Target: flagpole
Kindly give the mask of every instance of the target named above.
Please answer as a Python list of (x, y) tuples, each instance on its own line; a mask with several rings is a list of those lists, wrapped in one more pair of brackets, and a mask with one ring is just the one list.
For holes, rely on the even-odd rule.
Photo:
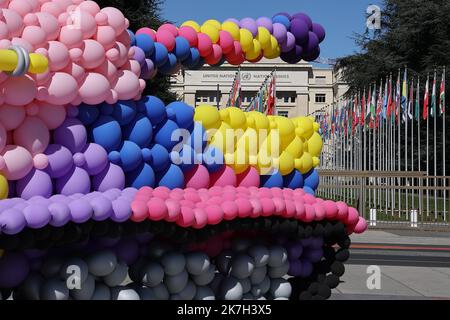
[[(429, 190), (429, 118), (428, 109), (427, 111), (427, 116), (426, 121), (427, 121), (426, 125), (427, 129), (426, 140), (427, 141), (426, 146), (426, 155), (427, 155), (426, 160), (427, 180), (426, 184), (427, 188), (426, 193), (427, 202), (426, 200), (427, 210), (427, 216), (429, 216)], [(424, 93), (429, 97), (429, 87), (425, 90), (428, 92)], [(429, 86), (429, 75), (427, 75), (427, 82)]]
[(434, 77), (433, 87), (434, 93), (433, 101), (434, 105), (433, 111), (434, 133), (434, 189), (434, 203), (435, 219), (436, 221), (438, 216), (437, 199), (437, 177), (436, 179), (437, 173), (437, 149), (436, 151), (437, 145), (437, 120), (436, 89), (436, 82), (437, 72), (435, 68)]
[[(414, 115), (412, 115), (411, 118), (411, 160), (411, 170), (413, 173), (414, 169), (414, 119)], [(414, 78), (411, 79), (410, 91), (411, 89), (410, 96), (408, 97), (412, 98), (410, 102), (409, 100), (409, 104), (411, 107), (411, 112), (413, 112), (414, 98)], [(412, 189), (411, 194), (411, 209), (415, 209), (414, 201), (415, 191), (416, 190)], [(412, 177), (410, 181), (412, 187), (414, 185)]]
[(446, 69), (444, 65), (443, 70), (443, 79), (441, 80), (443, 84), (443, 93), (444, 95), (441, 100), (441, 108), (443, 124), (443, 178), (444, 176), (443, 183), (444, 190), (443, 195), (443, 203), (444, 221), (447, 221), (446, 198), (446, 195), (447, 191), (445, 190), (447, 182), (445, 176), (446, 178), (446, 118), (445, 114), (446, 104), (445, 106), (446, 100), (445, 94), (446, 84), (446, 73)]
[[(408, 91), (407, 72), (407, 68), (405, 65), (405, 76), (406, 82), (405, 99), (406, 97), (404, 109), (405, 121), (405, 145), (404, 147), (405, 151), (404, 155), (405, 157), (404, 162), (405, 160), (405, 172), (409, 171), (408, 170), (408, 120), (409, 114), (408, 107), (409, 109)], [(408, 219), (409, 215), (408, 211), (409, 209), (408, 189), (406, 189), (405, 192), (405, 204), (406, 216)], [(405, 178), (405, 186), (406, 184), (407, 178)]]
[[(416, 98), (417, 100), (417, 106), (416, 104), (417, 112), (416, 110), (417, 118), (417, 123), (418, 137), (417, 141), (418, 151), (418, 169), (420, 173), (421, 171), (421, 136), (420, 117), (421, 119), (420, 110), (420, 75), (418, 78)], [(418, 190), (419, 196), (418, 200), (419, 206), (419, 212), (421, 216), (422, 214), (422, 194), (423, 196), (422, 190)], [(421, 186), (421, 185), (420, 181), (417, 181), (419, 186)]]

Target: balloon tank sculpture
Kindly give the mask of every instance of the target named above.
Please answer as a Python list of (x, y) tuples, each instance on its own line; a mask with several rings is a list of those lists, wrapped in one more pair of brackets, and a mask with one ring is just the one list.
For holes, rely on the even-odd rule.
[[(316, 60), (320, 53), (319, 43), (325, 39), (325, 30), (303, 13), (292, 14), (281, 13), (269, 18), (218, 21), (210, 19), (201, 25), (189, 20), (178, 27), (166, 23), (157, 30), (143, 28), (134, 32), (128, 30), (129, 22), (116, 8), (100, 8), (95, 2), (79, 0), (0, 0), (0, 187), (0, 281), (0, 297), (4, 299), (229, 299), (326, 299), (337, 285), (349, 255), (350, 234), (363, 232), (368, 226), (356, 210), (343, 203), (315, 198), (319, 180), (316, 169), (322, 146), (317, 123), (307, 117), (292, 119), (229, 108), (221, 110), (205, 105), (194, 108), (180, 101), (166, 105), (155, 96), (142, 96), (146, 80), (158, 74), (174, 74), (181, 68), (197, 69), (206, 64), (217, 66), (226, 61), (234, 65), (279, 57), (288, 63)], [(81, 271), (77, 280), (83, 283), (79, 289), (66, 285), (73, 265)], [(230, 130), (242, 133), (228, 136)]]

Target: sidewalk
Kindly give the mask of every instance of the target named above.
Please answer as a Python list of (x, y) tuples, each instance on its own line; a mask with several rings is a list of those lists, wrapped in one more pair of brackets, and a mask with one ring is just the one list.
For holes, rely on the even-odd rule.
[(388, 244), (422, 245), (427, 245), (450, 246), (450, 233), (442, 232), (429, 232), (425, 231), (403, 230), (392, 230), (388, 231), (374, 230), (368, 230), (362, 234), (352, 234), (351, 237), (352, 243)]

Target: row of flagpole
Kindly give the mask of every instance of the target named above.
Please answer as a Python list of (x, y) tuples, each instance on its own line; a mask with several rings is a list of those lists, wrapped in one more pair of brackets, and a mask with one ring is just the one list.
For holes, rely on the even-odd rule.
[(276, 70), (274, 70), (265, 78), (256, 94), (251, 101), (249, 105), (244, 111), (257, 111), (265, 114), (272, 115), (276, 114), (275, 107), (276, 109)]
[[(434, 219), (438, 220), (438, 172), (437, 135), (438, 117), (442, 118), (442, 136), (440, 140), (442, 153), (441, 178), (446, 176), (446, 155), (445, 72), (445, 67), (443, 67), (439, 91), (439, 102), (437, 95), (437, 70), (434, 71), (431, 93), (430, 92), (430, 78), (428, 74), (422, 101), (420, 89), (420, 77), (408, 78), (408, 68), (404, 69), (403, 78), (399, 69), (395, 86), (394, 87), (392, 74), (378, 84), (372, 84), (350, 98), (344, 98), (332, 105), (332, 110), (326, 109), (317, 114), (316, 118), (320, 123), (321, 131), (328, 148), (328, 154), (323, 160), (322, 167), (336, 169), (367, 171), (422, 171), (421, 120), (426, 121), (426, 176), (433, 176), (434, 194)], [(417, 208), (415, 194), (420, 192), (406, 187), (404, 193), (398, 192), (398, 199), (394, 188), (385, 191), (385, 210), (394, 213), (395, 207), (401, 214), (403, 205), (408, 216), (409, 209), (415, 208), (422, 212), (422, 208)], [(371, 184), (387, 183), (402, 186), (411, 186), (414, 182), (406, 178), (387, 178), (383, 182), (381, 178), (376, 178)], [(367, 195), (370, 205), (381, 205), (383, 191), (373, 188)], [(434, 173), (430, 172), (430, 115), (433, 119), (433, 165)], [(446, 178), (443, 178), (441, 184), (444, 188), (442, 193), (444, 220), (447, 220)], [(430, 179), (426, 179), (426, 213), (430, 215)], [(415, 130), (417, 134), (417, 145), (415, 141)], [(414, 160), (415, 149), (418, 154)], [(422, 206), (420, 200), (417, 206)], [(439, 105), (439, 115), (437, 110)], [(404, 152), (402, 157), (402, 147)]]

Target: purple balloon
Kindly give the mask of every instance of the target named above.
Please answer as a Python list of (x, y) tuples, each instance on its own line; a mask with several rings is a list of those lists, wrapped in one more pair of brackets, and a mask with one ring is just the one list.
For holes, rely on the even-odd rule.
[(132, 188), (130, 187), (123, 190), (122, 191), (122, 196), (130, 200), (133, 200), (136, 195), (138, 191), (136, 188)]
[(44, 171), (33, 168), (25, 177), (17, 181), (17, 185), (16, 189), (17, 195), (24, 199), (29, 199), (37, 195), (48, 198), (52, 195), (53, 187), (52, 181), (49, 175)]
[(239, 27), (240, 25), (240, 21), (234, 18), (229, 18), (225, 20), (225, 22), (230, 21), (228, 22), (232, 22), (238, 25)]
[(97, 191), (104, 192), (110, 189), (114, 189), (115, 188), (119, 189), (123, 189), (125, 185), (125, 175), (121, 167), (110, 163), (97, 175), (92, 178), (93, 188)]
[(319, 42), (322, 42), (325, 38), (326, 34), (325, 30), (322, 25), (321, 25), (317, 23), (313, 23), (312, 30), (317, 36), (319, 40)]
[(108, 163), (108, 156), (106, 151), (103, 147), (99, 145), (94, 143), (89, 143), (83, 151), (85, 159), (85, 163), (83, 167), (89, 175), (96, 175), (103, 171), (107, 167)]
[(121, 196), (121, 190), (120, 190), (116, 188), (112, 188), (102, 194), (105, 196), (105, 197), (112, 201), (117, 199), (117, 198)]
[(52, 219), (51, 217), (50, 225), (54, 226), (55, 227), (59, 227), (63, 226), (69, 222), (71, 217), (70, 212), (70, 210), (67, 204), (62, 202), (54, 202), (48, 208), (50, 212)]
[(126, 221), (129, 219), (132, 213), (130, 202), (128, 201), (123, 197), (119, 197), (119, 198), (113, 201), (112, 204), (113, 210), (113, 214), (111, 217), (112, 221), (120, 223)]
[(69, 149), (58, 144), (50, 144), (45, 151), (45, 155), (47, 155), (48, 161), (49, 164), (45, 170), (50, 176), (52, 178), (59, 178), (63, 176), (68, 173), (71, 169), (73, 165), (73, 161), (72, 154)]
[(12, 198), (16, 197), (15, 186), (16, 185), (15, 181), (10, 180), (9, 182), (8, 180), (8, 187), (9, 189), (8, 198)]
[(56, 189), (57, 193), (69, 196), (77, 193), (86, 194), (90, 192), (91, 185), (89, 176), (87, 172), (83, 169), (76, 167), (74, 167), (70, 172), (61, 178), (56, 180)]
[(303, 50), (301, 46), (295, 45), (295, 49), (294, 47), (291, 51), (284, 53), (282, 52), (280, 56), (281, 59), (286, 62), (290, 64), (295, 64), (301, 61), (303, 52)]
[(303, 247), (300, 242), (292, 242), (290, 243), (289, 243), (286, 249), (287, 249), (289, 258), (292, 260), (297, 259), (302, 255), (303, 251)]
[(304, 257), (313, 263), (316, 263), (320, 261), (323, 255), (323, 251), (322, 248), (311, 248), (307, 250), (306, 251), (303, 256)]
[(290, 21), (292, 18), (290, 14), (285, 12), (281, 12), (276, 14), (272, 17), (274, 17), (280, 15), (287, 17)]
[(318, 45), (313, 51), (305, 53), (303, 56), (303, 58), (304, 60), (309, 62), (311, 61), (315, 61), (320, 55), (320, 48)]
[(301, 19), (293, 19), (291, 22), (291, 31), (294, 36), (295, 36), (297, 45), (298, 44), (304, 44), (308, 42), (309, 36), (309, 30), (307, 24)]
[(49, 211), (47, 206), (42, 205), (38, 204), (30, 204), (28, 207), (23, 210), (23, 213), (27, 222), (28, 227), (35, 229), (37, 229), (41, 228), (45, 226), (49, 223), (51, 219), (51, 215)]
[(289, 269), (288, 274), (295, 277), (298, 277), (302, 275), (302, 262), (299, 260), (290, 260), (289, 263)]
[(146, 57), (145, 56), (145, 52), (139, 47), (135, 46), (134, 49), (135, 49), (134, 60), (138, 61), (140, 63), (141, 67), (144, 65)]
[(117, 245), (114, 249), (115, 252), (119, 259), (120, 260), (124, 261), (127, 265), (131, 265), (133, 264), (138, 260), (139, 256), (139, 246), (136, 240), (135, 239), (127, 238), (123, 238)]
[(272, 19), (271, 19), (267, 17), (261, 17), (256, 20), (256, 22), (257, 26), (266, 28), (272, 35), (273, 32), (273, 24)]
[(67, 204), (71, 202), (71, 199), (64, 195), (58, 194), (54, 195), (53, 194), (50, 198), (50, 201), (56, 203), (63, 203)]
[(53, 137), (55, 143), (62, 145), (69, 149), (73, 154), (82, 150), (86, 144), (87, 138), (87, 134), (86, 129), (82, 123), (78, 119), (74, 118), (67, 118), (61, 126), (54, 131)]
[(312, 32), (309, 32), (309, 38), (308, 43), (304, 46), (303, 47), (305, 54), (308, 55), (308, 54), (316, 51), (316, 49), (319, 45), (319, 40), (316, 34)]
[(22, 203), (26, 200), (19, 198), (15, 198), (11, 199), (7, 199), (0, 201), (0, 213), (7, 209), (11, 208), (20, 203)]
[(273, 26), (273, 35), (277, 40), (279, 44), (282, 44), (286, 42), (287, 40), (287, 30), (285, 26), (283, 24), (279, 23), (274, 23)]
[(93, 219), (96, 221), (103, 221), (109, 218), (112, 214), (112, 206), (111, 201), (102, 195), (101, 195), (94, 198), (90, 201), (90, 205), (92, 206), (93, 210)]
[(155, 66), (152, 60), (148, 59), (146, 59), (145, 62), (141, 68), (141, 74), (142, 78), (148, 80), (148, 79), (152, 79), (155, 74)]
[(321, 237), (313, 237), (311, 241), (311, 247), (316, 248), (322, 248), (322, 247), (324, 243), (324, 239)]
[(248, 30), (252, 33), (253, 37), (256, 37), (258, 33), (258, 26), (254, 19), (247, 17), (248, 18), (243, 18), (240, 22), (240, 27)]
[(307, 25), (309, 30), (312, 30), (312, 21), (310, 17), (304, 13), (300, 12), (293, 15), (292, 14), (292, 19), (302, 19)]
[(299, 276), (303, 278), (307, 278), (308, 277), (312, 274), (313, 270), (313, 265), (309, 260), (305, 259), (301, 259), (302, 267), (301, 273)]
[(0, 260), (0, 288), (13, 288), (18, 286), (25, 280), (28, 275), (30, 271), (30, 265), (28, 260), (23, 253), (15, 252), (7, 252)]
[(288, 52), (292, 50), (296, 45), (296, 39), (294, 35), (290, 32), (287, 32), (287, 38), (286, 42), (281, 45), (281, 52)]
[(27, 223), (22, 211), (15, 208), (7, 209), (0, 214), (0, 229), (1, 233), (4, 233), (10, 235), (16, 234), (23, 230)]
[(92, 217), (93, 213), (93, 208), (87, 201), (80, 199), (71, 202), (69, 205), (70, 212), (71, 216), (71, 220), (76, 223), (83, 223), (87, 221)]

